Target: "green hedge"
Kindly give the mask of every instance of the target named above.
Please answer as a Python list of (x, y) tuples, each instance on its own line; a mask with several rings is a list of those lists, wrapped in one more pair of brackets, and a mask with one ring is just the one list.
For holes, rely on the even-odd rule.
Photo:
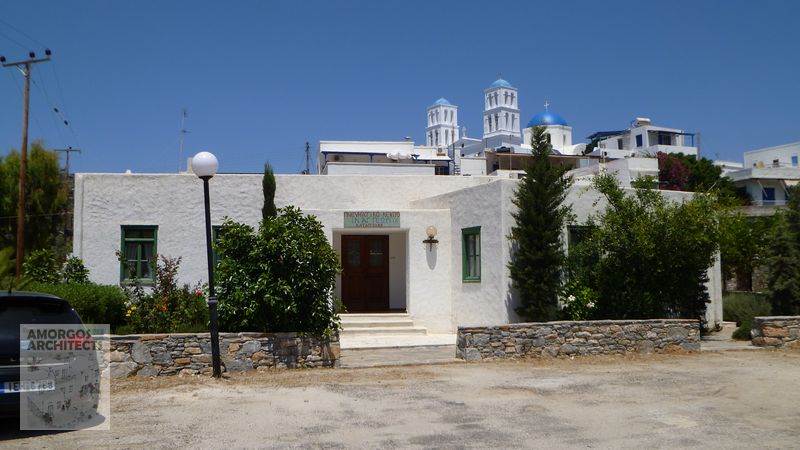
[(751, 337), (750, 333), (754, 317), (761, 316), (769, 316), (771, 313), (771, 306), (769, 301), (765, 295), (761, 294), (746, 292), (733, 292), (725, 295), (723, 299), (723, 317), (725, 321), (737, 322), (738, 327), (733, 334), (733, 339), (745, 340), (749, 340)]
[(52, 294), (68, 301), (80, 316), (83, 323), (92, 324), (109, 324), (112, 331), (125, 324), (126, 303), (126, 297), (123, 291), (118, 286), (108, 285), (100, 285), (89, 283), (75, 283), (53, 284), (34, 282), (25, 287), (25, 290)]

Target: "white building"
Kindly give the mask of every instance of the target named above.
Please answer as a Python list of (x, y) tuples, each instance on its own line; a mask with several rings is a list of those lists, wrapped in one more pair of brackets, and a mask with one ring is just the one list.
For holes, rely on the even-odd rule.
[(787, 144), (744, 152), (744, 166), (739, 170), (728, 171), (727, 175), (733, 180), (736, 186), (746, 190), (754, 206), (778, 206), (786, 204), (788, 187), (796, 185), (800, 180), (800, 167), (798, 163), (798, 155), (800, 155), (800, 141)]
[(445, 175), (449, 174), (452, 160), (443, 146), (415, 146), (413, 141), (320, 141), (319, 145), (318, 166), (318, 173), (333, 175), (355, 174), (370, 175), (387, 175), (391, 174), (406, 175), (418, 175), (429, 174)]
[(620, 158), (633, 156), (646, 157), (654, 157), (659, 153), (681, 153), (692, 156), (698, 156), (698, 148), (694, 145), (695, 134), (680, 129), (670, 128), (653, 125), (651, 119), (639, 117), (633, 120), (628, 128), (623, 130), (605, 131), (597, 132), (587, 137), (591, 141), (597, 141), (597, 146), (590, 155), (611, 158)]
[[(420, 333), (453, 333), (459, 324), (499, 324), (520, 321), (514, 310), (518, 303), (507, 268), (512, 253), (508, 237), (513, 221), (512, 195), (520, 181), (490, 176), (435, 176), (428, 174), (395, 175), (277, 175), (276, 205), (294, 205), (319, 219), (330, 242), (340, 256), (344, 271), (337, 279), (336, 294), (351, 312), (406, 313)], [(128, 259), (139, 263), (141, 279), (152, 277), (145, 261), (153, 253), (182, 258), (179, 280), (189, 283), (206, 280), (202, 182), (192, 174), (82, 174), (75, 175), (74, 254), (84, 260), (94, 282), (108, 284), (124, 283), (127, 272), (122, 270), (115, 252), (122, 251)], [(219, 174), (210, 181), (212, 224), (218, 226), (227, 217), (256, 226), (260, 219), (262, 202), (261, 175)], [(568, 196), (579, 224), (605, 205), (597, 193), (577, 185)], [(709, 269), (711, 302), (707, 317), (712, 324), (721, 322), (721, 273), (718, 263)], [(664, 191), (671, 198), (679, 200), (692, 194)], [(425, 243), (433, 226), (435, 243)], [(565, 242), (569, 233), (564, 229)]]

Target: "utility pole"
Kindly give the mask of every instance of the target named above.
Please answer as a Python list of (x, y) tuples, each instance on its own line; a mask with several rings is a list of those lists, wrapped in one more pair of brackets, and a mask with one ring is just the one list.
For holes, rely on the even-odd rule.
[(37, 63), (45, 62), (50, 60), (51, 53), (50, 49), (45, 49), (45, 58), (37, 58), (33, 51), (29, 52), (29, 59), (7, 63), (5, 56), (0, 56), (0, 63), (4, 67), (16, 67), (23, 75), (24, 79), (23, 102), (22, 141), (20, 152), (19, 180), (18, 191), (18, 205), (16, 243), (16, 269), (15, 276), (18, 281), (21, 277), (25, 246), (24, 242), (25, 230), (25, 196), (27, 161), (29, 106), (30, 80), (32, 66)]
[(306, 141), (305, 146), (305, 169), (302, 173), (307, 175), (310, 174), (310, 146), (308, 141)]
[(74, 148), (70, 146), (68, 148), (64, 149), (53, 149), (54, 151), (59, 152), (64, 152), (66, 155), (65, 165), (65, 169), (67, 177), (68, 179), (70, 172), (70, 153), (76, 152), (77, 153), (81, 153), (81, 149), (75, 148)]
[(180, 135), (180, 139), (178, 157), (177, 170), (179, 174), (181, 170), (183, 155), (184, 143), (185, 135), (189, 132), (185, 128), (185, 122), (188, 116), (187, 108), (182, 108), (181, 124)]

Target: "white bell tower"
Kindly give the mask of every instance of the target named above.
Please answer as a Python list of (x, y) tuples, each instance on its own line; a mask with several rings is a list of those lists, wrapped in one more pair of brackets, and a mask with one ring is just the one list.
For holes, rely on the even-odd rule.
[(426, 145), (434, 147), (446, 147), (451, 145), (459, 139), (458, 114), (458, 107), (452, 104), (444, 98), (440, 98), (432, 105), (427, 110)]
[(484, 99), (485, 103), (483, 123), (484, 131), (483, 135), (485, 139), (497, 136), (507, 136), (512, 143), (518, 143), (520, 140), (520, 118), (518, 92), (517, 89), (504, 79), (499, 78), (485, 90)]

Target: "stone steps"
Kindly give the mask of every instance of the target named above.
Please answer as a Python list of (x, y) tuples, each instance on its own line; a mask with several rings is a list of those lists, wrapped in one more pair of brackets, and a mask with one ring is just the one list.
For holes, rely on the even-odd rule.
[(341, 315), (340, 317), (343, 328), (361, 328), (384, 327), (414, 327), (412, 319), (406, 313), (391, 313), (389, 314), (351, 314)]
[(387, 334), (394, 335), (407, 335), (411, 334), (420, 335), (428, 334), (426, 328), (413, 326), (393, 327), (387, 327), (371, 326), (369, 327), (354, 327), (342, 328), (340, 334), (343, 336), (366, 335), (366, 334), (373, 335), (383, 335)]
[(406, 313), (388, 313), (384, 314), (378, 313), (375, 314), (363, 313), (357, 314), (344, 314), (340, 315), (342, 329), (340, 335), (346, 337), (363, 337), (387, 335), (424, 335), (428, 332), (425, 327), (415, 326), (410, 316)]

